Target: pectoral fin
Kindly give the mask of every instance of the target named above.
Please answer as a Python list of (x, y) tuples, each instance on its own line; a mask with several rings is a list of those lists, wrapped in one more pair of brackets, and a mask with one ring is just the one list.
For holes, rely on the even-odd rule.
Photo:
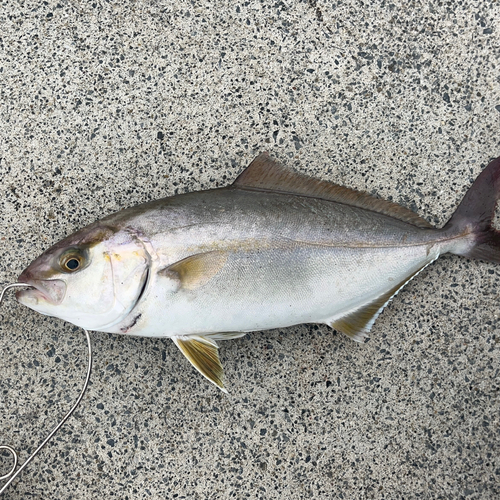
[(159, 274), (175, 280), (179, 283), (179, 288), (184, 288), (189, 290), (193, 290), (206, 284), (220, 271), (226, 262), (227, 258), (227, 252), (221, 251), (214, 251), (192, 255), (161, 270)]
[(344, 316), (327, 323), (333, 328), (341, 332), (358, 342), (364, 342), (375, 321), (388, 303), (406, 284), (423, 270), (428, 265), (436, 259), (433, 259), (414, 272), (408, 277), (397, 285), (371, 302)]
[(218, 354), (218, 347), (215, 341), (199, 336), (188, 337), (173, 337), (174, 342), (190, 362), (200, 373), (227, 394), (223, 384), (223, 368), (220, 362)]

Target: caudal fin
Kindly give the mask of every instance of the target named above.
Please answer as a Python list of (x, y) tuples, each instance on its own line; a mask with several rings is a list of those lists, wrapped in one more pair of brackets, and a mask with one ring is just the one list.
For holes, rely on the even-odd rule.
[(443, 229), (456, 233), (466, 232), (472, 235), (474, 245), (465, 251), (456, 252), (470, 258), (500, 263), (500, 232), (492, 228), (492, 221), (497, 203), (500, 196), (500, 157), (489, 163), (470, 188), (450, 220)]

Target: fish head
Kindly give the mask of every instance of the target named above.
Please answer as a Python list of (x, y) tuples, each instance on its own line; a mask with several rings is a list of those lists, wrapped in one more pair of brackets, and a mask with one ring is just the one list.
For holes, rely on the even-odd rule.
[(140, 238), (131, 231), (113, 229), (97, 223), (79, 231), (55, 244), (36, 259), (19, 276), (18, 282), (27, 284), (30, 288), (16, 292), (17, 301), (42, 314), (59, 318), (90, 330), (106, 331), (126, 317), (139, 301), (147, 285), (150, 262), (150, 256)]

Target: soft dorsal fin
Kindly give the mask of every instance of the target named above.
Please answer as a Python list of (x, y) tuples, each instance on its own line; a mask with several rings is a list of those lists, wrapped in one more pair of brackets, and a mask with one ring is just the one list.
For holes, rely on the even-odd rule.
[(328, 200), (373, 211), (387, 215), (422, 228), (432, 228), (433, 226), (411, 210), (392, 202), (374, 197), (366, 193), (355, 190), (326, 181), (312, 178), (285, 168), (281, 164), (270, 158), (267, 153), (261, 153), (238, 177), (232, 186), (236, 188), (280, 192)]
[(226, 393), (228, 391), (224, 388), (223, 381), (223, 368), (220, 362), (218, 354), (218, 347), (215, 341), (201, 336), (191, 336), (189, 337), (172, 337), (172, 339), (192, 365), (207, 379)]

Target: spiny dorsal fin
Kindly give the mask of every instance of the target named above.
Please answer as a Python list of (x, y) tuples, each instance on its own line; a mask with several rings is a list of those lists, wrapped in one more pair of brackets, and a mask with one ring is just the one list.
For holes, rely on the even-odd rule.
[(429, 228), (434, 227), (411, 210), (392, 202), (374, 197), (366, 193), (355, 190), (326, 181), (312, 178), (285, 168), (281, 164), (270, 158), (267, 153), (261, 153), (238, 177), (232, 186), (236, 188), (282, 192), (332, 201), (373, 211), (387, 215), (422, 228)]
[(224, 265), (227, 259), (227, 253), (223, 251), (212, 251), (193, 255), (179, 261), (159, 271), (159, 274), (172, 279), (178, 282), (180, 287), (190, 290), (193, 290), (204, 285), (218, 273)]
[(218, 345), (213, 341), (200, 336), (188, 337), (172, 337), (174, 342), (189, 361), (202, 375), (226, 393), (228, 391), (224, 388), (223, 379), (223, 368), (220, 362), (218, 354)]
[(365, 305), (341, 318), (330, 323), (330, 326), (336, 330), (341, 332), (358, 342), (364, 342), (375, 321), (389, 302), (393, 299), (402, 288), (426, 267), (435, 260), (435, 258), (421, 267), (400, 283), (370, 303)]

